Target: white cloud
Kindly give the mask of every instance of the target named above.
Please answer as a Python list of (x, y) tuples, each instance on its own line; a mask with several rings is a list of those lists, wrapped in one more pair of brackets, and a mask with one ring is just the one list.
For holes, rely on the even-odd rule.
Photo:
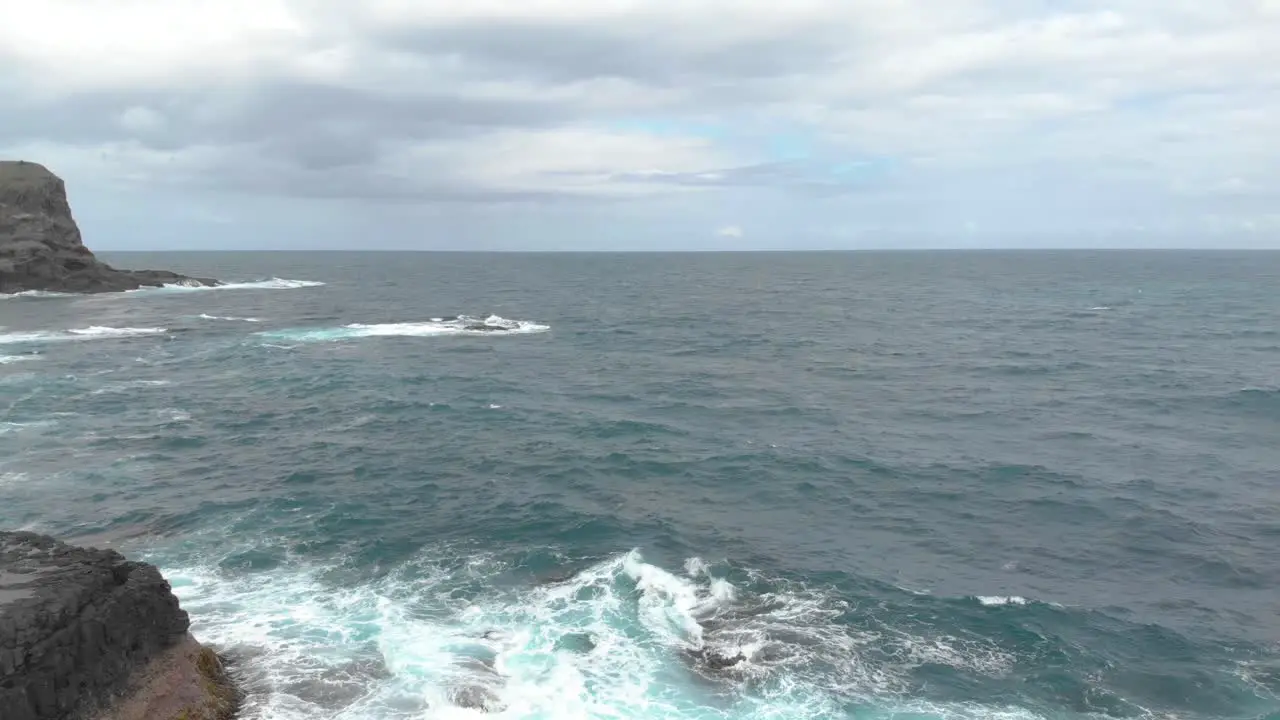
[(27, 88), (42, 95), (115, 88), (164, 87), (180, 82), (226, 83), (246, 80), (269, 70), (271, 64), (296, 60), (311, 29), (298, 13), (299, 8), (283, 0), (227, 0), (209, 4), (192, 0), (115, 0), (106, 3), (89, 0), (43, 0), (37, 4), (7, 0), (3, 4), (4, 23), (0, 27), (0, 59), (6, 54), (29, 72)]
[(744, 231), (740, 226), (734, 225), (727, 225), (717, 228), (716, 235), (720, 237), (731, 238), (742, 238), (744, 235)]

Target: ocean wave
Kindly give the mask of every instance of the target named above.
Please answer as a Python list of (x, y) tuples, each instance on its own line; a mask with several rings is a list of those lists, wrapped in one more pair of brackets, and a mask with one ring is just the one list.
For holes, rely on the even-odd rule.
[(498, 335), (538, 333), (550, 330), (549, 326), (527, 321), (510, 320), (494, 315), (483, 319), (473, 318), (466, 316), (432, 318), (426, 321), (376, 324), (366, 324), (356, 323), (334, 328), (302, 328), (265, 331), (256, 334), (267, 339), (301, 342), (325, 342), (374, 337), (423, 337), (457, 335)]
[(9, 333), (0, 333), (0, 345), (9, 344), (51, 342), (84, 339), (104, 339), (134, 337), (163, 334), (167, 332), (167, 328), (153, 327), (127, 327), (121, 328), (97, 326), (84, 328), (72, 329), (64, 331), (44, 331)]
[(914, 701), (905, 696), (912, 667), (949, 665), (965, 672), (1002, 673), (1008, 662), (1000, 653), (949, 637), (924, 638), (900, 631), (891, 641), (901, 650), (884, 662), (863, 650), (885, 638), (857, 630), (840, 621), (848, 606), (828, 593), (785, 582), (732, 580), (695, 557), (679, 572), (649, 563), (635, 550), (596, 563), (567, 576), (510, 587), (511, 565), (484, 554), (417, 558), (368, 583), (332, 582), (329, 569), (291, 564), (284, 573), (276, 550), (257, 548), (235, 553), (237, 572), (230, 573), (220, 564), (162, 567), (192, 619), (195, 634), (231, 654), (250, 692), (244, 718), (365, 718), (474, 717), (478, 708), (513, 718), (571, 717), (650, 718), (846, 718), (852, 706), (870, 702), (940, 718), (1036, 717), (1024, 709)]
[[(0, 355), (0, 365), (11, 364), (26, 361), (39, 359), (39, 355), (26, 354), (28, 355)], [(0, 337), (4, 337), (1, 334)]]

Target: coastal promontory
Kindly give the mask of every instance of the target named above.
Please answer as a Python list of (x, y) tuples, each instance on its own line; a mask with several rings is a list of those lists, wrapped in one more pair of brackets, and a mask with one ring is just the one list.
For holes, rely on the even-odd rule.
[(189, 632), (189, 618), (156, 567), (130, 560), (113, 550), (75, 547), (46, 536), (24, 532), (0, 532), (0, 718), (7, 720), (229, 720), (236, 712), (241, 697), (216, 652), (199, 644)]
[(64, 181), (41, 164), (25, 161), (0, 161), (0, 295), (34, 291), (73, 293), (103, 293), (169, 285), (217, 285), (217, 280), (194, 278), (163, 270), (119, 270), (101, 261), (84, 245), (69, 205)]

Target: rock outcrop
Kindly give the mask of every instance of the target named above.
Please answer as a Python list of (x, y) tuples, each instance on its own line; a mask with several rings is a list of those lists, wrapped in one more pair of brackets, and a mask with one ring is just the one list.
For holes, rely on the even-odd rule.
[(217, 285), (215, 280), (188, 277), (167, 271), (145, 270), (135, 271), (115, 269), (97, 259), (83, 243), (80, 232), (70, 210), (63, 180), (39, 164), (22, 161), (0, 161), (0, 294), (33, 291), (80, 293), (112, 292), (173, 284), (196, 285)]
[(0, 532), (0, 719), (15, 720), (230, 720), (241, 698), (215, 652), (198, 644), (189, 633), (189, 618), (156, 567), (128, 560), (115, 551), (75, 547), (39, 534)]

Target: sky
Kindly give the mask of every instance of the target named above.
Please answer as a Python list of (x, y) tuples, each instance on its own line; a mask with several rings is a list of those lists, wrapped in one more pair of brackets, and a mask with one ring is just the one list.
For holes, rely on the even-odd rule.
[(0, 0), (0, 158), (39, 161), (64, 178), (87, 244), (94, 250), (273, 249), (568, 250), (800, 249), (955, 247), (1280, 247), (1280, 0), (316, 0)]

